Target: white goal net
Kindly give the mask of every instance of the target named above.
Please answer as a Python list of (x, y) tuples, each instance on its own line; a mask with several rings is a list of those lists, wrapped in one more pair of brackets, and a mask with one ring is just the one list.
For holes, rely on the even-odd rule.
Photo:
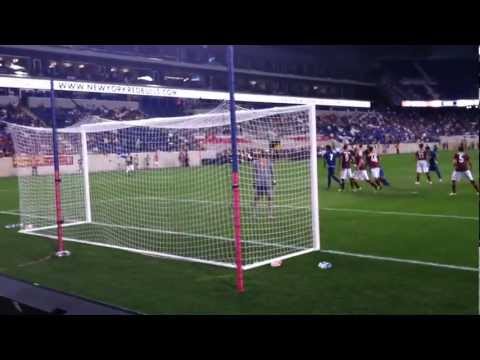
[[(212, 112), (190, 116), (122, 121), (107, 120), (97, 117), (89, 121), (59, 130), (58, 139), (61, 180), (61, 202), (65, 240), (97, 245), (154, 255), (231, 267), (235, 267), (235, 250), (232, 206), (230, 116), (228, 111), (218, 110)], [(237, 110), (240, 190), (242, 262), (244, 270), (315, 250), (320, 248), (318, 217), (315, 114), (315, 106), (303, 105), (255, 110)], [(10, 124), (9, 128), (15, 147), (15, 163), (18, 173), (21, 221), (24, 233), (56, 239), (55, 203), (51, 130)]]

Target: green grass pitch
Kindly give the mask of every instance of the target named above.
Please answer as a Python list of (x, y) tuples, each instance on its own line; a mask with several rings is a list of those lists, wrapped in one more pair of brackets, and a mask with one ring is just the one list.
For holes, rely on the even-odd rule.
[[(47, 258), (53, 251), (52, 241), (44, 238), (19, 234), (4, 225), (19, 222), (15, 215), (0, 214), (0, 272), (47, 286), (150, 314), (478, 314), (478, 272), (467, 269), (478, 268), (478, 198), (469, 184), (464, 181), (458, 185), (456, 197), (449, 197), (452, 153), (442, 151), (439, 155), (444, 182), (440, 184), (433, 173), (434, 184), (414, 185), (415, 162), (412, 154), (383, 156), (382, 161), (386, 175), (393, 186), (376, 193), (367, 185), (358, 193), (336, 191), (338, 187), (334, 182), (330, 191), (326, 191), (326, 172), (319, 160), (319, 194), (322, 249), (359, 254), (464, 267), (466, 270), (318, 252), (286, 260), (281, 268), (262, 267), (245, 272), (246, 293), (240, 295), (235, 292), (235, 274), (233, 270), (206, 265), (154, 258), (111, 249), (66, 242), (67, 248), (72, 250), (72, 257), (61, 259)], [(17, 178), (0, 179), (0, 210), (18, 209)], [(478, 151), (470, 152), (474, 166), (473, 173), (478, 181)], [(334, 265), (330, 271), (319, 270), (318, 261), (329, 261)], [(220, 193), (229, 194), (227, 185)]]

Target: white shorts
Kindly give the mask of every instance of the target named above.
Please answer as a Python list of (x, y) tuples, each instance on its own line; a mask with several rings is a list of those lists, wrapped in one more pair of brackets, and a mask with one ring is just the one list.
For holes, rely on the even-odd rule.
[(374, 179), (376, 179), (380, 178), (380, 168), (378, 167), (376, 168), (371, 168), (371, 174)]
[(453, 181), (460, 181), (462, 177), (466, 177), (468, 180), (473, 181), (474, 181), (472, 174), (470, 170), (463, 172), (456, 171), (454, 170), (452, 174), (451, 179)]
[(369, 178), (368, 174), (366, 170), (356, 170), (355, 173), (355, 178), (358, 180), (364, 181), (368, 181), (369, 179)]
[(417, 160), (416, 172), (419, 173), (428, 173), (429, 171), (429, 165), (427, 161), (425, 160), (419, 160), (418, 162)]
[(339, 177), (343, 180), (349, 178), (347, 179), (353, 178), (352, 172), (353, 171), (349, 168), (345, 169), (342, 169), (341, 173), (341, 177)]
[(127, 167), (127, 171), (134, 171), (134, 165), (128, 165)]

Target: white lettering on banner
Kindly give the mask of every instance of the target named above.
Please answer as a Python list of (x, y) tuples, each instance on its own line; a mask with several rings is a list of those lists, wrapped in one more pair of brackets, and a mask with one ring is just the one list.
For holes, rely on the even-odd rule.
[[(151, 85), (141, 86), (101, 83), (97, 83), (78, 81), (72, 81), (54, 80), (54, 89), (59, 91), (88, 92), (119, 94), (127, 95), (169, 97), (214, 100), (228, 100), (229, 96), (228, 92), (169, 88)], [(371, 104), (369, 101), (299, 97), (256, 94), (236, 93), (236, 99), (240, 102), (253, 102), (277, 104), (313, 104), (321, 106), (355, 107), (364, 108), (370, 108)], [(0, 87), (48, 90), (50, 89), (50, 80), (46, 79), (19, 78), (9, 77), (0, 77)]]

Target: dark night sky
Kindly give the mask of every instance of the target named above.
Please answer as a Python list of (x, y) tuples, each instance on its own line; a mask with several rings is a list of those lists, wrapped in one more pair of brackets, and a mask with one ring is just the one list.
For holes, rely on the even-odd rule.
[(446, 57), (459, 59), (460, 58), (478, 58), (478, 45), (387, 45), (334, 45), (320, 45), (307, 46), (303, 45), (301, 46), (281, 46), (286, 49), (300, 51), (309, 54), (318, 56), (333, 52), (338, 53), (344, 53), (353, 52), (360, 53), (371, 58), (394, 57)]

